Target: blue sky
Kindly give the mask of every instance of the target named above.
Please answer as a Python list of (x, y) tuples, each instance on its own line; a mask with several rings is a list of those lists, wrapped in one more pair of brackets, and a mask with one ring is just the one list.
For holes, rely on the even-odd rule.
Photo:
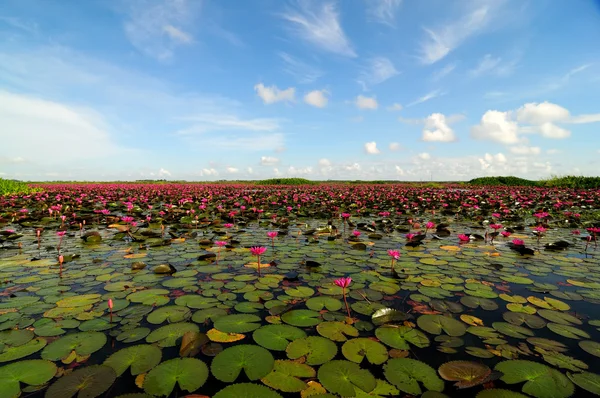
[(486, 175), (514, 175), (537, 178), (558, 174), (597, 175), (600, 164), (600, 50), (600, 2), (589, 0), (439, 0), (257, 1), (147, 0), (90, 0), (71, 3), (59, 0), (3, 0), (0, 14), (0, 177), (30, 180), (127, 180), (154, 178), (197, 180), (248, 179), (296, 176), (317, 179), (463, 180)]

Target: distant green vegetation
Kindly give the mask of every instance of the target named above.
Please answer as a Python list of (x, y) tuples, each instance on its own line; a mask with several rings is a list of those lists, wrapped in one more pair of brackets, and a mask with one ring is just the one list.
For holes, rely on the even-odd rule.
[(268, 179), (254, 182), (257, 185), (309, 185), (318, 184), (318, 182), (313, 181), (301, 178), (274, 178), (272, 179)]
[(524, 179), (512, 176), (507, 176), (505, 177), (486, 177), (476, 178), (469, 181), (469, 184), (474, 185), (497, 186), (535, 186), (533, 187), (564, 188), (589, 189), (600, 188), (600, 177), (568, 176), (554, 176), (545, 180), (536, 181)]
[(469, 181), (469, 184), (476, 185), (497, 186), (499, 185), (504, 186), (539, 186), (539, 182), (535, 181), (524, 179), (512, 176), (501, 176), (497, 177), (482, 177), (473, 179)]
[(0, 178), (0, 195), (12, 194), (21, 193), (29, 193), (33, 192), (37, 190), (32, 188), (27, 184), (21, 181), (4, 179)]

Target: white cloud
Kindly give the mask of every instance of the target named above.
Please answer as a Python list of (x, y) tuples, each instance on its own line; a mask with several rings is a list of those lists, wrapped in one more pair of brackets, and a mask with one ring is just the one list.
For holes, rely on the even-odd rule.
[(521, 155), (538, 155), (542, 152), (540, 147), (530, 147), (523, 145), (519, 145), (521, 146), (516, 146), (510, 147), (510, 152), (514, 154)]
[(429, 160), (431, 159), (431, 155), (429, 153), (426, 152), (418, 154), (418, 158), (422, 160)]
[(213, 168), (204, 168), (199, 172), (200, 176), (215, 176), (219, 174), (217, 170)]
[(369, 59), (368, 64), (363, 70), (358, 81), (366, 91), (367, 86), (379, 84), (399, 74), (392, 62), (392, 61), (385, 57), (377, 57)]
[(371, 141), (373, 142), (368, 142), (364, 144), (364, 147), (365, 153), (370, 154), (379, 154), (380, 152), (380, 150), (378, 149), (375, 141)]
[(306, 176), (311, 175), (313, 171), (312, 167), (310, 167), (298, 168), (294, 166), (291, 166), (287, 169), (286, 174), (292, 176), (299, 176), (297, 175)]
[(73, 107), (69, 105), (21, 94), (17, 94), (5, 91), (0, 91), (0, 125), (2, 129), (3, 142), (0, 146), (0, 158), (12, 159), (12, 163), (20, 163), (20, 160), (42, 161), (52, 157), (51, 161), (64, 162), (81, 159), (102, 158), (122, 154), (126, 151), (114, 142), (109, 131), (109, 127), (102, 115), (90, 109)]
[(159, 172), (157, 173), (158, 177), (171, 177), (172, 175), (172, 173), (167, 170), (163, 168), (160, 168)]
[(546, 152), (548, 155), (553, 155), (557, 154), (562, 153), (562, 151), (558, 149), (550, 149), (546, 150)]
[(423, 131), (422, 140), (425, 141), (450, 142), (456, 141), (455, 135), (452, 129), (448, 125), (445, 115), (438, 113), (433, 113), (426, 118), (425, 125)]
[(401, 145), (400, 144), (396, 142), (393, 142), (389, 144), (389, 149), (392, 151), (398, 151), (402, 149)]
[(251, 131), (276, 131), (281, 127), (278, 119), (267, 118), (245, 119), (241, 119), (235, 115), (219, 114), (204, 114), (179, 118), (179, 120), (190, 122), (193, 124), (175, 133), (180, 135), (199, 134), (209, 132), (228, 130), (229, 131), (240, 131), (244, 130)]
[(321, 159), (320, 159), (318, 163), (319, 167), (330, 167), (331, 165), (331, 161), (329, 159), (323, 158)]
[(171, 57), (177, 45), (193, 43), (193, 36), (185, 30), (192, 28), (198, 5), (195, 1), (181, 0), (174, 1), (164, 0), (133, 0), (128, 3), (129, 7), (128, 11), (129, 17), (124, 26), (125, 33), (132, 45), (145, 54), (158, 59), (166, 59)]
[(387, 110), (390, 111), (400, 111), (404, 108), (403, 107), (402, 105), (398, 103), (395, 103), (390, 106), (387, 107)]
[(404, 170), (399, 166), (397, 165), (395, 165), (395, 170), (397, 175), (402, 176), (406, 175), (405, 174)]
[(568, 110), (558, 105), (546, 101), (542, 103), (527, 103), (517, 110), (516, 115), (519, 122), (539, 125), (550, 122), (564, 121), (570, 119), (570, 114)]
[(334, 3), (327, 1), (305, 0), (297, 2), (297, 7), (294, 9), (290, 9), (282, 15), (282, 18), (289, 22), (289, 27), (292, 33), (297, 37), (322, 50), (343, 56), (350, 57), (356, 57), (356, 54), (349, 40), (346, 36), (341, 26), (338, 12)]
[(471, 137), (478, 140), (489, 140), (505, 144), (515, 144), (519, 142), (518, 131), (518, 127), (517, 123), (511, 120), (509, 112), (502, 112), (494, 110), (488, 110), (482, 117), (479, 125), (473, 126), (471, 129)]
[(557, 126), (554, 123), (546, 122), (539, 126), (539, 130), (542, 136), (546, 138), (553, 139), (564, 139), (570, 137), (571, 133), (570, 131)]
[(453, 71), (456, 69), (457, 65), (456, 63), (450, 63), (433, 73), (431, 79), (434, 81), (438, 81), (448, 75)]
[(395, 26), (395, 15), (403, 0), (367, 0), (367, 11), (369, 19), (373, 21), (393, 27)]
[(261, 165), (266, 166), (271, 166), (276, 165), (278, 164), (280, 160), (278, 158), (267, 156), (262, 156), (260, 161)]
[(295, 99), (295, 88), (291, 87), (283, 90), (281, 90), (274, 85), (269, 87), (265, 86), (261, 83), (254, 85), (255, 92), (256, 91), (258, 96), (262, 99), (265, 104), (270, 104), (282, 101), (289, 102), (293, 102)]
[(172, 40), (181, 42), (182, 43), (191, 43), (193, 40), (192, 36), (175, 27), (171, 25), (167, 25), (163, 27), (164, 32), (172, 39)]
[(319, 108), (323, 108), (328, 104), (328, 99), (326, 95), (328, 91), (322, 90), (313, 90), (305, 95), (304, 98), (305, 103)]
[(473, 76), (480, 76), (484, 74), (488, 73), (494, 70), (501, 62), (501, 58), (495, 58), (490, 55), (492, 54), (486, 54), (479, 62), (477, 66), (473, 69), (468, 72)]
[(577, 124), (583, 124), (587, 123), (600, 122), (600, 113), (596, 113), (598, 114), (586, 114), (577, 116), (573, 116), (568, 122), (570, 123)]
[(362, 95), (358, 95), (355, 101), (356, 106), (360, 109), (365, 109), (376, 110), (378, 107), (378, 103), (375, 97), (367, 97)]
[(226, 169), (227, 173), (231, 174), (235, 174), (239, 172), (239, 169), (234, 167), (226, 167)]
[(431, 92), (430, 92), (414, 101), (407, 105), (408, 107), (413, 106), (430, 100), (443, 95), (446, 93), (443, 93), (439, 90), (435, 90)]
[(492, 168), (497, 165), (503, 165), (507, 163), (507, 159), (505, 155), (501, 153), (494, 155), (486, 153), (483, 158), (479, 158), (478, 160), (481, 166), (481, 170), (486, 170)]
[(485, 28), (490, 19), (491, 12), (489, 4), (485, 4), (463, 16), (435, 29), (424, 29), (427, 35), (426, 39), (421, 43), (420, 54), (421, 61), (426, 64), (432, 64), (442, 59), (461, 44), (468, 38)]
[(310, 65), (284, 52), (279, 53), (280, 58), (284, 61), (284, 71), (295, 78), (299, 83), (304, 84), (312, 83), (318, 79), (324, 74), (321, 70), (316, 67)]

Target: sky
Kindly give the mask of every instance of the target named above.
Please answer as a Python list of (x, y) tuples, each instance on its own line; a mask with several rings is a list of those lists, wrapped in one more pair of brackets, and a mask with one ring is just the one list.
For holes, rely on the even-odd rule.
[(597, 175), (600, 168), (600, 1), (594, 0), (288, 0), (85, 0), (3, 0), (0, 9), (0, 177), (33, 181), (52, 180), (123, 180), (156, 179), (201, 181), (300, 177), (318, 180), (353, 180), (454, 181), (494, 175), (514, 175), (526, 178), (545, 178), (554, 175)]

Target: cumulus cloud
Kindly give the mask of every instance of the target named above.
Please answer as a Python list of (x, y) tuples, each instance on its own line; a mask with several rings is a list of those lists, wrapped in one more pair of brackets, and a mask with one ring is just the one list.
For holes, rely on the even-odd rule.
[(422, 160), (427, 160), (431, 159), (431, 155), (429, 153), (425, 152), (418, 154), (418, 158)]
[(543, 137), (551, 139), (564, 139), (570, 137), (571, 133), (570, 131), (562, 128), (550, 122), (547, 122), (540, 125), (539, 128), (540, 133)]
[(292, 87), (282, 90), (278, 88), (274, 85), (269, 87), (265, 87), (263, 83), (259, 83), (254, 86), (254, 90), (256, 91), (258, 96), (262, 99), (265, 104), (270, 104), (282, 101), (287, 102), (293, 102), (295, 99), (295, 89), (296, 88)]
[(538, 125), (560, 121), (567, 121), (570, 117), (570, 112), (565, 108), (556, 104), (546, 102), (540, 103), (528, 103), (519, 108), (516, 112), (517, 121), (524, 123)]
[(378, 149), (375, 141), (371, 141), (373, 142), (368, 142), (364, 144), (364, 149), (367, 154), (379, 154), (380, 152), (380, 150)]
[(378, 108), (378, 103), (375, 97), (367, 97), (362, 95), (358, 95), (355, 101), (356, 106), (360, 109), (364, 109), (375, 110)]
[(319, 160), (318, 165), (321, 167), (330, 167), (331, 165), (331, 161), (329, 159), (323, 158)]
[(262, 156), (260, 161), (261, 165), (266, 166), (271, 166), (275, 165), (279, 163), (279, 159), (275, 157), (266, 156)]
[(400, 144), (396, 142), (393, 142), (389, 144), (389, 149), (392, 151), (397, 151), (402, 149), (401, 145)]
[(232, 174), (238, 173), (239, 171), (239, 169), (234, 167), (226, 167), (226, 169), (227, 173)]
[(502, 112), (494, 110), (489, 110), (483, 115), (479, 124), (471, 128), (471, 137), (478, 140), (489, 140), (505, 144), (515, 144), (519, 142), (518, 132), (518, 127), (517, 123), (510, 119), (510, 112)]
[(426, 118), (422, 138), (423, 141), (452, 142), (457, 140), (452, 129), (448, 125), (445, 115), (438, 113), (433, 113)]
[(510, 152), (519, 155), (537, 155), (541, 153), (541, 148), (539, 147), (530, 147), (523, 145), (519, 146), (516, 146), (510, 147)]
[(501, 164), (505, 164), (507, 163), (507, 159), (505, 155), (501, 153), (494, 155), (487, 153), (486, 153), (483, 158), (479, 158), (478, 160), (481, 166), (482, 170), (486, 170), (495, 165)]
[(324, 90), (313, 90), (305, 95), (304, 98), (305, 103), (319, 108), (323, 108), (328, 104), (328, 99), (326, 95), (328, 93)]
[(172, 173), (167, 170), (163, 168), (160, 168), (159, 172), (156, 174), (160, 177), (168, 177), (172, 176)]

